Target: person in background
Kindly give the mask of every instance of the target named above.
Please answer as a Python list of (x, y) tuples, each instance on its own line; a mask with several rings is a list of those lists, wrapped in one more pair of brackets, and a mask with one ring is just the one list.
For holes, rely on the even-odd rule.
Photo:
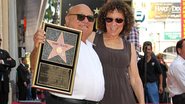
[[(77, 4), (79, 5), (72, 6), (69, 10), (66, 17), (65, 18), (66, 26), (69, 27), (80, 30), (82, 30), (82, 35), (80, 48), (79, 53), (78, 62), (75, 77), (74, 86), (73, 90), (72, 95), (66, 95), (59, 93), (53, 92), (49, 92), (49, 94), (46, 98), (46, 103), (49, 104), (96, 104), (103, 98), (104, 92), (104, 79), (102, 67), (101, 63), (97, 54), (92, 47), (92, 43), (87, 40), (87, 39), (92, 32), (93, 31), (94, 19), (95, 21), (94, 15), (92, 11), (87, 5), (83, 4)], [(38, 50), (39, 44), (44, 43), (45, 39), (45, 35), (44, 37), (45, 32), (41, 29), (40, 29), (35, 33), (34, 38), (34, 49), (31, 54), (31, 65), (34, 70), (34, 65), (36, 61), (34, 60), (36, 55), (38, 54)]]
[[(16, 62), (15, 61), (9, 54), (6, 50), (0, 48), (0, 104), (8, 104), (8, 100), (9, 86), (9, 76), (11, 69), (12, 68), (16, 66)], [(0, 45), (1, 47), (2, 40), (0, 37)]]
[(161, 93), (159, 93), (159, 102), (162, 103), (168, 103), (168, 95), (169, 95), (167, 91), (166, 93), (167, 87), (167, 83), (166, 85), (167, 77), (168, 66), (164, 60), (163, 55), (162, 53), (158, 53), (156, 56), (156, 59), (157, 57), (159, 64), (160, 62), (160, 66), (162, 70), (163, 80), (163, 84), (162, 82), (163, 86), (162, 84), (163, 88), (163, 92)]
[(135, 48), (137, 53), (138, 56), (140, 51), (139, 38), (139, 33), (138, 29), (134, 26), (133, 26), (131, 31), (129, 35), (127, 36), (126, 37), (127, 40), (135, 45)]
[(105, 94), (103, 99), (100, 104), (136, 104), (136, 101), (133, 92), (135, 93), (139, 104), (144, 104), (144, 95), (142, 83), (138, 73), (137, 64), (135, 46), (123, 38), (124, 36), (129, 34), (132, 27), (134, 23), (134, 19), (133, 14), (131, 9), (125, 2), (121, 1), (111, 1), (107, 3), (100, 9), (98, 19), (98, 30), (103, 31), (101, 32), (103, 33), (94, 35), (94, 38), (91, 38), (94, 44), (93, 47), (97, 53), (103, 66), (103, 70), (105, 81)]
[(172, 96), (172, 100), (173, 104), (181, 104), (185, 103), (185, 39), (182, 39), (177, 42), (176, 47), (177, 56), (171, 64), (167, 73), (167, 85), (169, 89), (170, 95), (171, 98)]
[[(27, 73), (27, 81), (28, 79), (27, 84), (28, 82), (27, 89), (27, 94), (26, 99), (29, 100), (33, 100), (32, 97), (32, 90), (31, 92), (32, 86), (32, 82), (31, 84), (32, 80), (32, 74), (29, 68), (26, 70), (28, 70)], [(28, 64), (28, 66), (29, 66), (29, 65)]]
[(28, 86), (30, 83), (30, 79), (28, 79), (29, 72), (28, 69), (28, 65), (25, 57), (22, 57), (19, 65), (17, 68), (17, 79), (18, 77), (17, 84), (19, 92), (18, 90), (19, 93), (18, 98), (20, 100), (26, 100), (27, 96), (27, 88), (30, 86)]
[[(144, 86), (145, 96), (145, 102), (148, 103), (158, 104), (159, 102), (159, 93), (162, 93), (163, 91), (162, 82), (163, 80), (162, 71), (160, 67), (160, 65), (155, 56), (152, 50), (152, 43), (150, 41), (146, 41), (143, 43), (143, 47), (144, 57), (143, 57), (139, 60), (137, 66), (138, 64), (139, 73), (142, 80)], [(159, 89), (158, 86), (158, 82), (159, 84)]]

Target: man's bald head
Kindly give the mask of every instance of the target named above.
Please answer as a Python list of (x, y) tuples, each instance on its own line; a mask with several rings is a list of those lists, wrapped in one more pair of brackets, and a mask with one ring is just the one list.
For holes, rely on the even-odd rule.
[(69, 27), (83, 31), (82, 32), (82, 41), (84, 41), (85, 43), (86, 40), (92, 32), (93, 31), (94, 21), (94, 15), (92, 11), (87, 5), (83, 4), (77, 4), (79, 5), (72, 6), (68, 11), (68, 13), (66, 17), (65, 18), (65, 23), (67, 24), (64, 24), (68, 27)]
[(68, 11), (68, 14), (74, 13), (75, 11), (79, 11), (81, 9), (85, 9), (89, 11), (91, 11), (92, 15), (93, 14), (92, 10), (85, 4), (77, 4), (77, 5), (70, 7)]

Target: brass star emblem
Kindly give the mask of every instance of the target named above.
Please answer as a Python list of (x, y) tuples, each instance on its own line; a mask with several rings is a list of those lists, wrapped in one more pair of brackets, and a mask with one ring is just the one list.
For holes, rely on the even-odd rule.
[(92, 11), (96, 12), (93, 14), (99, 14), (99, 9), (97, 8)]

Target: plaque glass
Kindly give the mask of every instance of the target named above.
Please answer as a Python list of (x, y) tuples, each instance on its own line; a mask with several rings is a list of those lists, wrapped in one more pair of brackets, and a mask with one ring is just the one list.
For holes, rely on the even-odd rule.
[(66, 26), (60, 26), (52, 24), (45, 23), (44, 25), (44, 29), (46, 33), (46, 39), (44, 44), (40, 45), (36, 63), (33, 81), (32, 86), (38, 88), (42, 89), (61, 93), (66, 94), (72, 94), (76, 69), (77, 62), (78, 58), (79, 49), (80, 45), (82, 32), (79, 30), (74, 29), (65, 27)]

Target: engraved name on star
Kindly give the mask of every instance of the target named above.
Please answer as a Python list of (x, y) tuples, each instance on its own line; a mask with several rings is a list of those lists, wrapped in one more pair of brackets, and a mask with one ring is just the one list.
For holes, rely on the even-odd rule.
[(74, 47), (75, 46), (69, 45), (71, 44), (66, 44), (64, 43), (63, 32), (62, 32), (59, 37), (57, 41), (47, 40), (46, 40), (50, 45), (52, 47), (52, 51), (50, 53), (48, 57), (48, 59), (50, 59), (58, 55), (59, 56), (62, 58), (65, 63), (66, 63), (66, 51)]

